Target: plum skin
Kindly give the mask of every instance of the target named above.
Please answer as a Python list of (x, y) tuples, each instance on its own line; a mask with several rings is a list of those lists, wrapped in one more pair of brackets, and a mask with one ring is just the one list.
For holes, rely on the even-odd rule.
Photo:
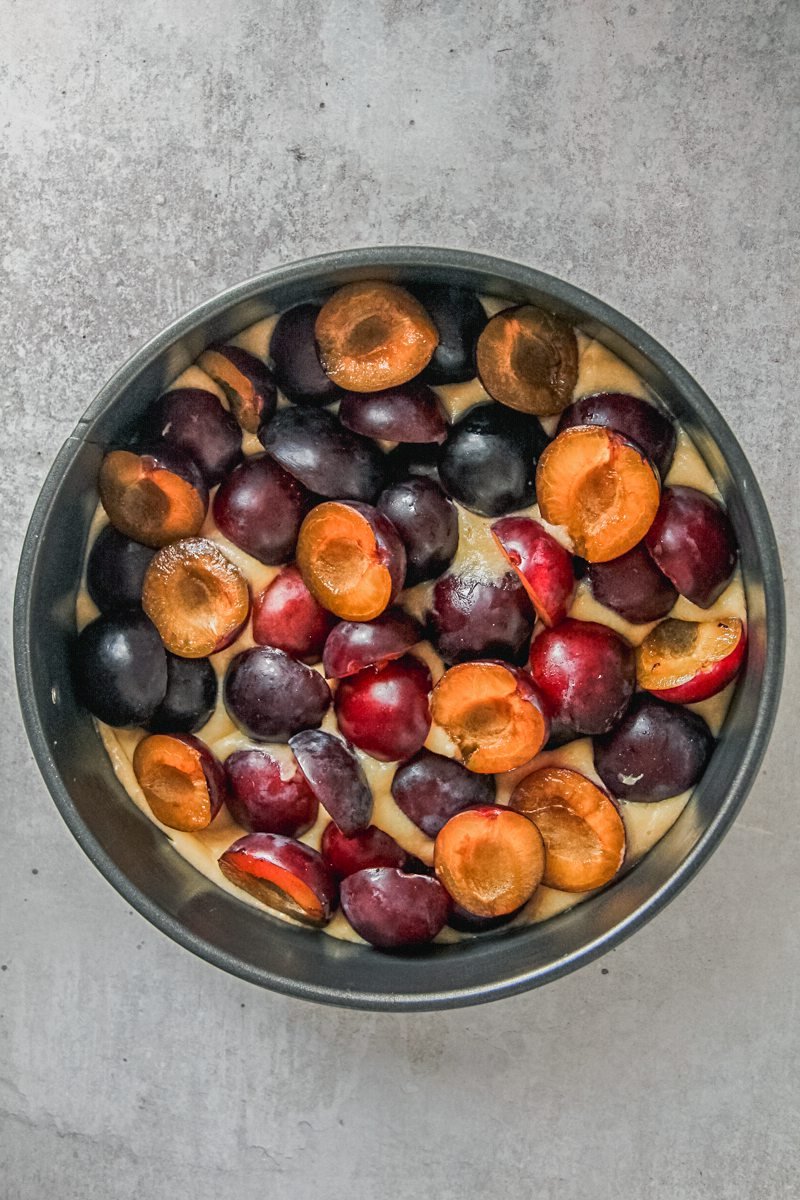
[(235, 724), (249, 737), (258, 742), (288, 742), (291, 737), (302, 730), (320, 725), (331, 703), (331, 693), (325, 679), (316, 671), (279, 650), (263, 645), (241, 651), (228, 665), (223, 686), (225, 707)]
[(553, 732), (558, 739), (566, 730), (571, 734), (594, 735), (608, 732), (622, 716), (633, 694), (636, 680), (635, 655), (633, 648), (626, 640), (605, 625), (568, 618), (554, 628), (545, 630), (532, 642), (529, 669), (542, 695), (553, 724)]
[(638, 693), (633, 699), (627, 712), (614, 730), (594, 741), (594, 764), (604, 785), (618, 799), (639, 802), (654, 803), (682, 793), (695, 785), (703, 774), (714, 747), (714, 738), (702, 717), (686, 708), (665, 702), (647, 693)]
[(166, 695), (168, 678), (167, 655), (155, 626), (139, 609), (100, 616), (84, 628), (78, 637), (74, 648), (73, 677), (78, 697), (99, 720), (116, 727), (135, 727), (143, 724), (153, 716)]
[(535, 614), (530, 600), (515, 571), (509, 570), (502, 578), (486, 580), (450, 573), (441, 577), (434, 586), (431, 610), (428, 615), (429, 633), (438, 653), (448, 665), (479, 658), (502, 659), (517, 664), (524, 662), (535, 623)]
[(433, 479), (419, 476), (397, 481), (386, 488), (378, 498), (377, 507), (392, 523), (406, 546), (406, 576), (404, 586), (408, 588), (437, 577), (450, 565), (457, 551), (459, 537), (458, 514), (454, 504)]
[(452, 902), (437, 879), (424, 875), (407, 874), (397, 868), (371, 868), (354, 873), (343, 880), (340, 894), (342, 910), (357, 933), (377, 948), (387, 950), (429, 942), (440, 932), (447, 920)]
[(429, 732), (431, 721), (429, 699), (431, 676), (426, 664), (411, 655), (390, 661), (380, 668), (369, 668), (339, 681), (334, 700), (335, 709), (340, 731), (364, 752), (381, 761), (397, 761), (407, 759), (421, 748)]
[(672, 486), (664, 489), (657, 514), (644, 540), (648, 550), (657, 565), (682, 595), (701, 608), (708, 608), (720, 597), (730, 579), (736, 566), (737, 548), (734, 532), (726, 512), (712, 497), (694, 488), (683, 486)]
[(439, 755), (423, 748), (412, 758), (400, 766), (393, 777), (391, 788), (393, 797), (400, 810), (429, 837), (433, 838), (452, 816), (468, 808), (492, 805), (495, 801), (495, 781), (493, 775), (483, 775), (472, 772), (456, 760)]
[(268, 832), (296, 838), (310, 829), (317, 817), (318, 803), (299, 769), (288, 779), (283, 779), (280, 763), (264, 749), (245, 749), (232, 753), (223, 763), (227, 785), (227, 803), (234, 820), (249, 832)]

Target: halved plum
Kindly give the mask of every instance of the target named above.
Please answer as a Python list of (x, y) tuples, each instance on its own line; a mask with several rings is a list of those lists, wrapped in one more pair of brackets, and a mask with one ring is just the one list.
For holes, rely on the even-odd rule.
[(215, 708), (218, 691), (218, 680), (209, 658), (185, 658), (167, 653), (167, 688), (163, 699), (154, 713), (143, 725), (152, 733), (194, 733), (202, 728), (210, 718)]
[(318, 603), (306, 586), (296, 564), (284, 568), (259, 595), (253, 603), (253, 638), (259, 644), (273, 646), (302, 661), (314, 664), (321, 660), (326, 640), (336, 624), (336, 618)]
[(336, 689), (334, 704), (339, 727), (343, 734), (364, 752), (381, 761), (397, 761), (407, 759), (421, 748), (429, 732), (431, 720), (429, 702), (432, 681), (428, 667), (419, 659), (410, 654), (375, 668), (368, 668), (341, 680)]
[(405, 545), (407, 563), (404, 587), (409, 588), (427, 580), (437, 578), (452, 562), (458, 546), (459, 533), (457, 508), (434, 480), (422, 477), (413, 477), (393, 483), (382, 492), (376, 505), (391, 521)]
[(556, 736), (562, 741), (566, 735), (591, 735), (607, 732), (623, 715), (635, 688), (635, 657), (633, 648), (623, 637), (606, 625), (568, 618), (554, 628), (542, 631), (531, 644), (529, 669), (546, 705)]
[(626, 843), (625, 828), (617, 807), (608, 795), (578, 771), (561, 767), (545, 767), (533, 772), (518, 783), (510, 799), (510, 808), (525, 815), (537, 826), (545, 845), (546, 855), (542, 881), (546, 886), (570, 892), (583, 892), (604, 886), (616, 875), (624, 859)]
[(403, 869), (408, 861), (408, 854), (388, 833), (372, 825), (348, 838), (335, 822), (331, 821), (324, 831), (321, 842), (321, 853), (336, 877), (342, 879), (363, 870), (384, 867)]
[(132, 609), (102, 615), (87, 625), (81, 632), (75, 645), (73, 668), (76, 692), (80, 700), (99, 720), (116, 727), (137, 727), (150, 719), (163, 701), (168, 681), (167, 656), (157, 629), (141, 610)]
[(372, 815), (373, 797), (366, 777), (356, 755), (346, 742), (332, 734), (316, 729), (308, 729), (293, 736), (289, 743), (305, 779), (319, 801), (344, 834), (350, 838), (368, 827)]
[(438, 385), (470, 381), (476, 374), (476, 341), (489, 320), (478, 297), (474, 292), (461, 288), (442, 285), (414, 286), (413, 292), (433, 321), (439, 336), (439, 342), (428, 365), (421, 376), (426, 383)]
[(145, 573), (154, 553), (154, 548), (131, 539), (120, 533), (111, 523), (101, 530), (92, 546), (87, 562), (86, 584), (90, 596), (102, 613), (140, 606)]
[(676, 430), (669, 418), (651, 403), (631, 395), (619, 393), (601, 393), (580, 398), (563, 411), (558, 426), (558, 434), (571, 427), (588, 425), (605, 427), (613, 430), (635, 443), (656, 466), (663, 480), (666, 476), (673, 458), (676, 442)]
[(547, 626), (553, 626), (566, 617), (575, 589), (575, 580), (571, 555), (535, 520), (521, 516), (507, 516), (493, 523), (491, 530), (496, 542), (518, 575), (530, 598), (538, 615)]
[(279, 389), (292, 403), (309, 406), (323, 406), (331, 403), (342, 396), (342, 392), (325, 373), (320, 362), (315, 340), (314, 327), (321, 306), (307, 303), (295, 306), (282, 314), (276, 324), (272, 334), (269, 351), (274, 364), (274, 374)]
[(624, 800), (653, 803), (677, 795), (694, 786), (703, 774), (714, 747), (714, 739), (705, 721), (698, 714), (678, 705), (666, 703), (647, 693), (637, 693), (621, 721), (609, 734), (594, 740), (594, 761), (599, 776), (612, 795)]
[(154, 442), (164, 442), (189, 456), (199, 467), (209, 488), (217, 485), (242, 459), (242, 440), (241, 429), (230, 412), (225, 409), (216, 395), (201, 388), (177, 388), (162, 395), (145, 413), (145, 427), (148, 437)]
[(734, 532), (726, 512), (716, 500), (699, 490), (684, 486), (665, 487), (658, 511), (645, 538), (645, 543), (656, 564), (682, 595), (698, 606), (707, 609), (717, 600), (727, 585), (736, 566), (737, 548)]
[(107, 453), (101, 465), (98, 480), (100, 499), (112, 525), (124, 535), (148, 546), (158, 548), (184, 537), (189, 537), (198, 533), (204, 521), (208, 504), (208, 491), (200, 469), (188, 456), (172, 447), (162, 446), (154, 449), (116, 450)]
[(167, 649), (174, 654), (187, 658), (202, 658), (219, 651), (231, 643), (242, 629), (249, 615), (250, 599), (248, 584), (241, 572), (222, 552), (214, 542), (204, 538), (189, 538), (164, 547), (154, 557), (146, 572), (141, 605), (158, 630)]
[(221, 872), (231, 883), (247, 892), (268, 907), (304, 923), (319, 926), (326, 924), (338, 904), (336, 882), (321, 855), (309, 846), (292, 838), (273, 833), (255, 832), (238, 839), (219, 858)]
[(379, 440), (414, 443), (443, 443), (446, 437), (447, 424), (436, 395), (429, 387), (416, 380), (396, 387), (370, 393), (346, 393), (341, 401), (338, 415), (342, 424), (357, 434)]
[(277, 400), (276, 388), (271, 370), (257, 357), (240, 347), (229, 345), (219, 345), (208, 348), (197, 360), (197, 365), (211, 377), (224, 391), (232, 412), (241, 428), (250, 433), (256, 433), (262, 423), (268, 420), (275, 411)]
[(224, 703), (231, 718), (248, 737), (261, 742), (287, 742), (299, 731), (318, 727), (329, 709), (332, 697), (327, 682), (321, 674), (280, 650), (267, 646), (257, 646), (241, 652), (229, 662), (224, 683)]
[(411, 380), (427, 366), (438, 343), (438, 331), (422, 305), (406, 289), (390, 283), (364, 281), (343, 286), (324, 304), (316, 319), (315, 332), (321, 362), (327, 374), (338, 386), (353, 392), (371, 392), (397, 386)]
[(319, 803), (296, 762), (289, 763), (266, 750), (252, 748), (234, 752), (225, 760), (224, 767), (228, 789), (228, 807), (235, 821), (249, 831), (276, 833), (291, 837), (298, 837), (312, 827), (317, 817)]
[(399, 766), (393, 777), (391, 788), (393, 798), (403, 813), (429, 837), (433, 838), (452, 816), (469, 808), (489, 806), (495, 802), (495, 782), (492, 775), (478, 775), (464, 767), (461, 763), (423, 748), (413, 758)]
[(356, 500), (371, 503), (381, 490), (385, 476), (384, 455), (374, 442), (347, 429), (335, 415), (324, 409), (288, 407), (279, 410), (275, 417), (260, 428), (259, 438), (266, 450), (280, 465), (314, 493), (327, 498)]
[(405, 578), (406, 558), (403, 543), (388, 518), (371, 506), (355, 502), (331, 502), (321, 503), (309, 513), (301, 526), (297, 547), (297, 562), (306, 585), (321, 605), (344, 620), (367, 621), (379, 616), (400, 592)]
[(461, 759), (469, 770), (482, 774), (500, 773), (522, 766), (537, 754), (547, 740), (549, 725), (539, 693), (527, 674), (503, 663), (485, 661), (464, 663), (451, 667), (434, 688), (431, 705), (433, 719), (445, 731), (456, 746)]
[(381, 949), (393, 949), (421, 944), (433, 940), (446, 923), (450, 907), (450, 901), (446, 891), (436, 879), (426, 875), (410, 874), (393, 867), (377, 867), (356, 872), (343, 880), (341, 886), (341, 900), (342, 910), (355, 931), (370, 944)]
[(133, 758), (133, 768), (138, 782), (153, 813), (162, 824), (177, 830), (194, 832), (207, 828), (216, 815), (226, 797), (226, 782), (223, 767), (206, 745), (191, 734), (157, 734), (146, 736), (137, 744)]
[(436, 875), (454, 901), (462, 908), (478, 917), (493, 918), (514, 912), (531, 897), (541, 881), (545, 866), (545, 848), (539, 829), (526, 817), (505, 807), (492, 806), (471, 809), (453, 816), (435, 837), (434, 860)]
[(485, 516), (497, 517), (529, 505), (535, 500), (535, 474), (536, 462), (546, 443), (545, 435), (537, 419), (510, 410), (500, 405), (487, 403), (475, 406), (453, 425), (439, 453), (439, 477), (446, 492), (469, 510)]
[(640, 687), (666, 701), (684, 704), (700, 702), (716, 694), (728, 685), (737, 674), (744, 660), (746, 639), (743, 622), (736, 618), (720, 618), (712, 621), (698, 622), (668, 619), (656, 626), (636, 650), (638, 683)]
[(449, 573), (438, 580), (434, 586), (429, 619), (431, 637), (439, 654), (447, 664), (480, 658), (499, 658), (519, 664), (525, 661), (535, 621), (534, 610), (526, 591), (516, 573), (510, 571), (500, 578), (482, 578), (470, 573)]
[(265, 454), (250, 457), (234, 469), (218, 489), (213, 502), (214, 521), (226, 538), (262, 563), (273, 565), (285, 562), (293, 556), (301, 523), (311, 504), (311, 497), (303, 485), (269, 456)]
[(635, 547), (619, 557), (605, 562), (588, 564), (586, 576), (593, 596), (601, 604), (614, 611), (631, 623), (642, 624), (663, 618), (671, 611), (678, 597), (678, 591), (656, 565), (643, 542), (639, 542)]
[(571, 428), (558, 435), (543, 452), (536, 471), (536, 492), (542, 517), (547, 523), (564, 527), (571, 538), (575, 552), (590, 562), (604, 562), (618, 557), (634, 547), (650, 529), (659, 507), (660, 487), (657, 472), (638, 448), (615, 432), (600, 426), (585, 425)]
[(391, 660), (401, 657), (422, 639), (423, 631), (417, 622), (400, 608), (386, 610), (372, 621), (340, 621), (328, 636), (324, 646), (323, 664), (326, 677), (339, 679), (354, 674), (368, 667), (382, 666)]
[(481, 334), (477, 344), (477, 360), (478, 374), (485, 389), (494, 399), (511, 408), (538, 416), (548, 416), (561, 412), (570, 401), (578, 376), (578, 347), (573, 328), (560, 318), (530, 304), (503, 310), (492, 317)]

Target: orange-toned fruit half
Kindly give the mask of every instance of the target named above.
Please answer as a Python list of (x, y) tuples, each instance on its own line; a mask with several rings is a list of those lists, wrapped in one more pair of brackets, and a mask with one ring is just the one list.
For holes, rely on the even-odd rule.
[(487, 392), (497, 401), (522, 412), (542, 416), (558, 414), (570, 403), (578, 375), (578, 348), (574, 329), (561, 319), (531, 304), (502, 310), (490, 320), (481, 333), (477, 345), (478, 374)]
[(481, 917), (497, 917), (513, 912), (529, 899), (542, 879), (545, 866), (545, 851), (542, 838), (536, 826), (524, 816), (503, 807), (488, 806), (466, 810), (452, 817), (442, 828), (435, 839), (434, 864), (437, 877), (456, 903), (473, 915)]
[(320, 359), (328, 377), (345, 390), (362, 393), (381, 390), (403, 384), (416, 376), (427, 366), (439, 342), (438, 331), (423, 306), (404, 288), (384, 282), (362, 282), (344, 285), (322, 306), (315, 323), (315, 333)]
[(358, 502), (331, 501), (317, 505), (306, 517), (301, 527), (296, 550), (297, 562), (305, 584), (319, 604), (340, 618), (352, 621), (369, 621), (380, 615), (398, 594), (403, 585), (406, 567), (405, 547), (391, 522), (374, 507)]
[(204, 538), (189, 538), (163, 548), (153, 558), (145, 575), (141, 606), (157, 629), (167, 650), (182, 657), (191, 658), (205, 657), (224, 648), (234, 640), (247, 620), (250, 604), (249, 586), (239, 570), (212, 541)]
[(618, 810), (606, 792), (575, 770), (558, 767), (545, 767), (531, 773), (518, 784), (511, 797), (510, 808), (523, 814), (535, 823), (544, 841), (546, 855), (543, 882), (547, 886), (570, 892), (583, 892), (604, 886), (615, 876), (623, 862), (626, 842), (624, 825)]
[(198, 366), (203, 370), (222, 388), (232, 412), (240, 427), (249, 433), (256, 433), (261, 423), (269, 419), (275, 411), (277, 394), (271, 371), (262, 361), (242, 348), (228, 345), (221, 345), (207, 349), (198, 360)]
[(225, 796), (225, 778), (222, 766), (204, 743), (191, 735), (153, 734), (142, 739), (136, 746), (133, 759), (133, 768), (138, 782), (154, 815), (162, 824), (180, 831), (193, 832), (205, 829), (217, 814)]
[(292, 838), (273, 833), (253, 833), (241, 838), (230, 846), (219, 859), (220, 870), (229, 881), (267, 906), (307, 924), (322, 925), (330, 919), (337, 902), (337, 887), (333, 875), (319, 853), (307, 845)]
[(536, 687), (525, 673), (505, 664), (489, 661), (479, 661), (454, 665), (442, 677), (432, 692), (431, 707), (433, 719), (446, 732), (457, 748), (462, 762), (472, 771), (483, 774), (500, 773), (522, 766), (537, 754), (548, 738), (548, 725)]
[(124, 450), (115, 450), (106, 455), (101, 465), (98, 481), (100, 498), (112, 524), (124, 535), (149, 546), (158, 548), (180, 538), (196, 534), (204, 523), (207, 506), (207, 492), (199, 471), (189, 459), (182, 463), (182, 468), (191, 478), (184, 477), (161, 457)]
[(646, 534), (658, 511), (660, 488), (657, 472), (640, 450), (615, 432), (601, 426), (577, 426), (565, 430), (552, 441), (540, 457), (536, 475), (536, 492), (541, 514), (545, 522), (566, 528), (576, 552), (590, 562), (604, 562), (618, 557), (634, 547)]
[(655, 627), (636, 650), (637, 678), (640, 687), (667, 701), (685, 704), (698, 702), (716, 694), (729, 684), (740, 669), (745, 656), (746, 638), (743, 622), (735, 617), (701, 622), (694, 622), (668, 618)]

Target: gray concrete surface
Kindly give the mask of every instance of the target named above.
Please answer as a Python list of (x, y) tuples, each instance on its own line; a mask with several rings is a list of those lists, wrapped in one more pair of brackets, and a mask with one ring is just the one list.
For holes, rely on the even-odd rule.
[[(0, 0), (0, 308), (3, 438), (0, 484), (0, 561), (8, 609), (25, 521), (55, 451), (101, 383), (142, 341), (195, 302), (260, 269), (310, 253), (353, 244), (423, 242), (481, 248), (537, 265), (605, 297), (662, 340), (707, 388), (749, 452), (770, 505), (783, 551), (790, 605), (800, 587), (797, 360), (800, 7), (794, 2), (506, 0), (325, 0), (139, 0)], [(323, 1010), (260, 992), (193, 959), (133, 914), (84, 859), (55, 812), (32, 761), (15, 706), (7, 623), (3, 626), (0, 881), (0, 1195), (5, 1200), (142, 1200), (285, 1197), (303, 1200), (404, 1196), (660, 1200), (794, 1197), (800, 1193), (798, 1049), (798, 652), (791, 642), (783, 709), (761, 776), (737, 825), (706, 869), (668, 911), (605, 960), (540, 992), (475, 1011), (400, 1017)]]

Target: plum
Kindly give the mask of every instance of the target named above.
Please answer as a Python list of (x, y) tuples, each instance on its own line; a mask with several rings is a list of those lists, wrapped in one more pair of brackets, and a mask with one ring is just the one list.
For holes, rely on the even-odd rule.
[(737, 547), (734, 533), (728, 517), (721, 505), (711, 497), (692, 487), (676, 486), (664, 489), (658, 511), (645, 538), (647, 548), (657, 565), (682, 595), (701, 608), (708, 608), (719, 598), (730, 580), (736, 565)]
[(342, 286), (326, 301), (316, 319), (315, 332), (320, 359), (327, 374), (340, 387), (357, 393), (371, 392), (401, 385), (416, 377), (429, 363), (439, 340), (436, 328), (421, 304), (405, 289), (391, 283), (364, 281)]
[(436, 876), (456, 903), (469, 913), (481, 918), (492, 918), (516, 912), (531, 896), (541, 882), (545, 866), (545, 849), (541, 834), (533, 822), (521, 814), (499, 806), (468, 809), (455, 815), (445, 824), (436, 837), (434, 856)]
[(368, 827), (372, 815), (373, 797), (364, 772), (351, 746), (335, 735), (319, 730), (308, 729), (290, 738), (290, 745), (305, 779), (319, 801), (344, 834), (350, 838)]
[(86, 572), (86, 583), (89, 594), (102, 613), (140, 606), (145, 573), (155, 552), (153, 548), (142, 544), (122, 534), (109, 523), (100, 531), (89, 554)]
[(355, 931), (370, 944), (381, 949), (394, 949), (429, 942), (440, 932), (447, 920), (450, 904), (447, 892), (436, 879), (425, 875), (409, 874), (393, 867), (377, 867), (356, 872), (343, 880), (341, 886), (341, 905), (345, 915)]
[(399, 761), (410, 757), (422, 747), (430, 728), (429, 696), (431, 688), (431, 675), (426, 665), (410, 654), (375, 668), (369, 668), (340, 680), (336, 690), (334, 701), (339, 728), (346, 737), (367, 754), (382, 761)]
[(144, 724), (149, 731), (155, 733), (195, 733), (204, 726), (211, 716), (215, 708), (218, 690), (217, 676), (208, 658), (184, 658), (167, 653), (167, 688), (164, 698), (154, 713)]
[(479, 658), (498, 658), (519, 664), (525, 660), (534, 626), (535, 613), (525, 589), (514, 570), (499, 578), (479, 578), (470, 573), (450, 573), (441, 577), (434, 586), (428, 618), (431, 638), (440, 656), (448, 664)]
[(228, 807), (235, 821), (249, 831), (281, 834), (290, 837), (298, 837), (312, 827), (317, 817), (318, 802), (296, 762), (291, 766), (266, 750), (252, 748), (234, 752), (225, 761), (224, 766), (228, 791)]
[(441, 575), (451, 563), (457, 550), (459, 537), (458, 514), (455, 506), (433, 479), (421, 477), (413, 477), (393, 483), (382, 492), (376, 506), (390, 520), (402, 539), (406, 550), (406, 573), (404, 586), (408, 588)]
[(419, 381), (414, 381), (378, 392), (359, 394), (346, 392), (340, 404), (338, 417), (343, 425), (357, 434), (375, 439), (396, 442), (441, 444), (447, 435), (447, 424), (435, 393)]
[(547, 416), (559, 413), (570, 401), (578, 376), (578, 347), (574, 330), (563, 319), (529, 304), (502, 310), (488, 322), (477, 343), (477, 372), (485, 389), (496, 401), (524, 413)]
[(305, 487), (266, 454), (249, 457), (225, 479), (214, 497), (213, 508), (214, 519), (223, 535), (245, 552), (265, 564), (274, 565), (286, 562), (293, 556), (301, 524), (311, 505), (311, 498)]
[(672, 609), (678, 597), (678, 592), (663, 573), (659, 570), (644, 543), (640, 542), (626, 553), (617, 558), (605, 562), (588, 564), (586, 576), (593, 596), (600, 603), (634, 624), (648, 623), (666, 616)]
[(274, 366), (274, 373), (278, 388), (293, 403), (306, 406), (322, 406), (330, 404), (344, 394), (325, 373), (320, 362), (315, 340), (314, 327), (321, 306), (305, 302), (282, 313), (272, 333), (269, 350)]
[(207, 746), (195, 736), (155, 733), (144, 738), (137, 744), (133, 758), (133, 769), (140, 787), (154, 815), (163, 825), (185, 832), (196, 832), (208, 827), (226, 799), (226, 780), (222, 766)]
[(266, 906), (306, 924), (317, 926), (326, 924), (337, 906), (337, 888), (335, 879), (320, 854), (309, 846), (292, 838), (270, 832), (255, 832), (238, 839), (219, 858), (221, 872), (231, 883), (252, 895)]
[(469, 510), (486, 516), (497, 517), (530, 505), (535, 500), (535, 471), (537, 458), (544, 448), (546, 439), (538, 420), (495, 404), (481, 404), (471, 409), (451, 427), (447, 440), (441, 448), (438, 462), (439, 476), (446, 492)]
[(298, 567), (292, 564), (284, 568), (259, 595), (253, 603), (253, 637), (256, 643), (275, 647), (304, 662), (315, 663), (320, 661), (328, 636), (337, 623), (336, 618), (319, 604), (305, 585)]
[(619, 393), (601, 393), (581, 398), (564, 410), (559, 421), (557, 433), (576, 426), (601, 426), (615, 431), (638, 445), (649, 460), (655, 464), (662, 479), (666, 476), (672, 460), (676, 444), (676, 430), (669, 418), (651, 403), (630, 395)]
[(339, 502), (330, 501), (318, 505), (308, 514), (301, 527), (297, 548), (297, 561), (305, 583), (320, 604), (337, 616), (351, 621), (367, 621), (379, 616), (396, 597), (402, 588), (406, 571), (405, 549), (399, 535), (387, 517), (372, 506), (355, 502)]
[(217, 345), (209, 348), (198, 358), (198, 366), (208, 374), (223, 390), (238, 424), (248, 433), (257, 433), (260, 424), (269, 419), (275, 411), (277, 400), (275, 383), (270, 369), (258, 358), (245, 349), (231, 345)]
[(476, 374), (476, 343), (487, 322), (487, 316), (480, 301), (474, 292), (461, 288), (443, 285), (414, 286), (413, 293), (428, 313), (438, 331), (439, 341), (431, 359), (420, 378), (428, 384), (439, 385), (470, 381)]
[(320, 725), (331, 703), (330, 688), (321, 674), (279, 650), (264, 646), (257, 646), (241, 652), (229, 662), (224, 682), (223, 695), (226, 708), (232, 719), (247, 736), (257, 742), (287, 742), (295, 733)]
[(495, 540), (519, 577), (538, 615), (546, 625), (553, 626), (566, 616), (574, 594), (575, 580), (571, 555), (536, 521), (522, 516), (508, 516), (494, 522), (491, 528)]
[(208, 505), (208, 489), (199, 467), (184, 452), (163, 444), (156, 447), (139, 447), (136, 451), (116, 450), (107, 453), (100, 467), (98, 486), (101, 501), (110, 521), (121, 534), (157, 549), (177, 539), (197, 535), (204, 521)]
[(385, 473), (384, 456), (375, 443), (345, 428), (336, 416), (324, 409), (289, 407), (278, 411), (274, 418), (259, 429), (259, 438), (268, 453), (287, 471), (313, 492), (326, 498), (355, 500), (372, 503), (381, 490)]
[(202, 658), (224, 649), (237, 637), (247, 620), (250, 608), (250, 596), (247, 582), (239, 570), (222, 552), (216, 544), (208, 539), (195, 537), (176, 542), (158, 551), (146, 571), (142, 599), (143, 608), (156, 627), (167, 649), (174, 654), (188, 658)]
[(667, 703), (645, 693), (638, 693), (633, 699), (626, 714), (614, 730), (594, 741), (594, 762), (599, 776), (612, 795), (624, 800), (639, 802), (657, 802), (681, 793), (694, 786), (703, 774), (714, 747), (714, 740), (706, 723), (698, 714), (680, 706)]
[(475, 807), (485, 807), (495, 802), (495, 781), (492, 775), (477, 775), (453, 759), (422, 749), (413, 758), (399, 766), (393, 778), (391, 788), (394, 800), (403, 813), (429, 837), (434, 838), (446, 822), (458, 812)]
[(240, 427), (229, 411), (223, 407), (216, 395), (200, 388), (177, 388), (162, 395), (146, 413), (144, 426), (148, 439), (153, 443), (164, 442), (189, 456), (199, 467), (209, 488), (218, 484), (242, 460), (242, 436)]
[(736, 618), (720, 618), (714, 621), (696, 622), (667, 619), (656, 626), (637, 649), (637, 677), (639, 686), (665, 700), (676, 703), (696, 703), (717, 694), (733, 680), (744, 662), (746, 638), (743, 622)]
[(635, 657), (633, 648), (623, 637), (605, 625), (568, 618), (552, 629), (545, 629), (534, 640), (531, 647), (529, 670), (542, 696), (559, 740), (563, 730), (573, 736), (606, 733), (621, 719), (633, 693), (635, 685)]
[(422, 639), (423, 633), (418, 623), (401, 609), (388, 609), (370, 622), (340, 621), (325, 642), (323, 661), (326, 678), (342, 678), (356, 673), (368, 667), (382, 666), (389, 661), (402, 656)]
[(371, 825), (349, 837), (342, 832), (335, 822), (331, 821), (324, 831), (321, 842), (321, 853), (334, 875), (340, 880), (361, 870), (383, 867), (405, 868), (409, 856), (391, 836), (376, 826)]
[(75, 645), (73, 670), (76, 692), (83, 704), (101, 721), (116, 727), (134, 727), (142, 725), (151, 718), (164, 699), (168, 680), (167, 656), (157, 630), (151, 621), (138, 609), (102, 615), (85, 627), (80, 634)]

